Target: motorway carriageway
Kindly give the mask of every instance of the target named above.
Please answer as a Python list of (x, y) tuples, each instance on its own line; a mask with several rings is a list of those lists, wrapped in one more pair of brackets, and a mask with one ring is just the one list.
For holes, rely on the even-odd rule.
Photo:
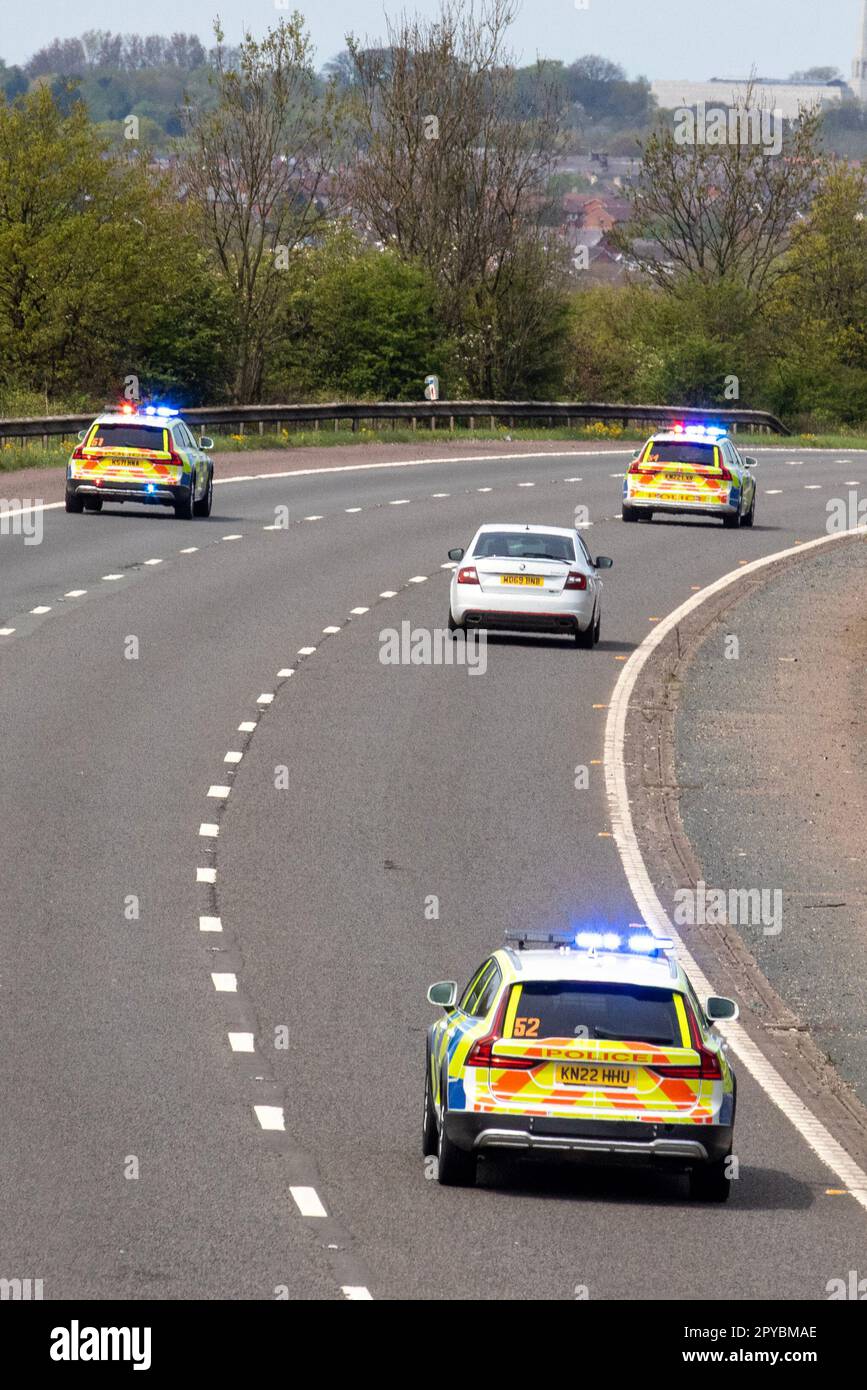
[[(633, 921), (636, 912), (610, 827), (602, 763), (606, 709), (624, 660), (670, 610), (740, 564), (825, 533), (827, 500), (866, 483), (867, 454), (759, 450), (757, 526), (734, 533), (697, 519), (625, 527), (616, 517), (629, 452), (563, 447), (500, 458), (231, 481), (217, 487), (212, 518), (180, 523), (169, 512), (122, 509), (82, 517), (45, 509), (43, 544), (0, 535), (0, 726), (3, 730), (0, 1065), (5, 1118), (0, 1133), (0, 1275), (43, 1278), (46, 1298), (574, 1298), (585, 1287), (591, 1298), (823, 1299), (828, 1281), (864, 1267), (866, 1214), (762, 1090), (741, 1067), (736, 1148), (742, 1171), (726, 1208), (691, 1205), (678, 1177), (485, 1162), (476, 1191), (444, 1190), (426, 1174), (419, 1147), (428, 982), (467, 976), (511, 926)], [(385, 627), (446, 625), (449, 546), (465, 545), (483, 520), (571, 524), (575, 505), (589, 508), (589, 549), (615, 558), (605, 582), (601, 646), (589, 654), (560, 639), (491, 637), (487, 671), (381, 665), (379, 634)], [(590, 767), (590, 788), (575, 790), (575, 766)]]

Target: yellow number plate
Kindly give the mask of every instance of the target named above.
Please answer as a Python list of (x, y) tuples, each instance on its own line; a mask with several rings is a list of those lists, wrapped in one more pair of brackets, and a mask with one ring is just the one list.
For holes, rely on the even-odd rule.
[(535, 586), (540, 587), (544, 585), (544, 579), (538, 576), (516, 575), (504, 575), (500, 577), (503, 584)]
[(565, 1064), (558, 1067), (558, 1080), (560, 1084), (609, 1088), (628, 1088), (634, 1085), (633, 1069), (601, 1064)]

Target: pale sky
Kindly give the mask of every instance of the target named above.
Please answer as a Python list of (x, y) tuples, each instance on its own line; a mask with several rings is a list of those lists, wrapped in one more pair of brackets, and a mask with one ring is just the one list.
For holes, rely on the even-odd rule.
[[(760, 76), (787, 76), (791, 71), (817, 65), (836, 65), (849, 78), (862, 0), (523, 0), (521, 13), (512, 30), (512, 47), (524, 63), (538, 55), (570, 61), (584, 53), (595, 52), (622, 64), (630, 76), (704, 79), (746, 75), (754, 66)], [(54, 37), (73, 37), (90, 28), (142, 33), (194, 32), (207, 42), (214, 14), (220, 12), (229, 42), (238, 40), (245, 25), (258, 35), (288, 11), (280, 0), (149, 0), (143, 5), (115, 0), (40, 0), (31, 6), (0, 0), (0, 56), (8, 63), (20, 62)], [(347, 29), (375, 40), (384, 34), (383, 14), (403, 10), (432, 16), (438, 9), (437, 0), (287, 0), (305, 15), (317, 50), (317, 67), (342, 48)]]

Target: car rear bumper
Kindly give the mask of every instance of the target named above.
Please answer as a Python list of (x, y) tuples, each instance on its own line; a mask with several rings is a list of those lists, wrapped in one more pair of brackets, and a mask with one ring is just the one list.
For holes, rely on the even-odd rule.
[(504, 593), (481, 590), (479, 586), (455, 586), (451, 594), (451, 611), (455, 622), (474, 628), (572, 633), (586, 630), (593, 619), (595, 596), (591, 590), (540, 594), (521, 594), (512, 589)]
[(504, 1150), (527, 1156), (555, 1155), (650, 1165), (658, 1163), (689, 1166), (719, 1160), (732, 1151), (733, 1125), (714, 1125), (685, 1123), (576, 1120), (455, 1111), (447, 1111), (445, 1119), (447, 1136), (457, 1147), (469, 1151)]
[(83, 480), (67, 479), (66, 490), (69, 495), (79, 495), (87, 497), (98, 497), (105, 501), (132, 501), (144, 504), (172, 505), (187, 500), (191, 490), (189, 484), (170, 484), (159, 482), (154, 483), (111, 480), (98, 483), (93, 480)]
[(741, 495), (739, 489), (732, 488), (718, 500), (711, 501), (706, 497), (696, 496), (695, 500), (672, 499), (660, 491), (655, 496), (644, 496), (627, 493), (623, 498), (623, 504), (637, 511), (661, 511), (686, 514), (693, 513), (701, 515), (718, 516), (735, 514), (740, 510)]

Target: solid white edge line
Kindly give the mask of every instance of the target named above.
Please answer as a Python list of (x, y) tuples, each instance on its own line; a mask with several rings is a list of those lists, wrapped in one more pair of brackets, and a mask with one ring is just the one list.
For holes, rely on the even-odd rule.
[(328, 1215), (316, 1191), (312, 1186), (290, 1186), (290, 1193), (299, 1211), (303, 1216), (324, 1218)]
[[(627, 881), (643, 920), (655, 933), (669, 937), (676, 942), (676, 954), (698, 992), (706, 995), (715, 993), (665, 912), (652, 884), (638, 844), (631, 815), (624, 755), (625, 729), (631, 695), (648, 659), (671, 631), (707, 599), (745, 577), (781, 561), (856, 535), (867, 536), (867, 525), (820, 538), (760, 558), (719, 578), (671, 612), (652, 630), (631, 655), (616, 683), (607, 714), (604, 745), (605, 780), (612, 830)], [(818, 1157), (829, 1168), (867, 1211), (867, 1175), (787, 1084), (738, 1022), (721, 1027), (734, 1055)]]

